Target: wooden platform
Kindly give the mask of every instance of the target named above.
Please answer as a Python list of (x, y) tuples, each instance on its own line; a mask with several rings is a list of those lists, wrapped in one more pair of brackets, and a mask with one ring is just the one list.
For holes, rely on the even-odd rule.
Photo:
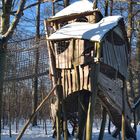
[[(113, 80), (104, 75), (105, 74), (100, 73), (99, 76), (98, 96), (101, 102), (106, 109), (114, 125), (121, 130), (121, 126), (122, 102), (122, 81), (118, 79), (117, 80)], [(86, 99), (91, 94), (90, 90), (84, 89), (83, 90), (75, 91), (68, 94), (65, 100), (66, 106), (66, 110), (67, 114), (77, 112), (78, 108), (78, 98), (79, 94), (83, 94), (83, 95), (86, 101)], [(126, 96), (124, 97), (126, 98), (125, 100), (126, 120), (126, 136), (129, 138), (135, 138), (135, 134), (133, 129), (131, 126), (132, 114), (130, 106), (127, 100)], [(68, 88), (67, 88), (68, 90), (70, 89)], [(71, 106), (70, 108), (68, 107)], [(80, 82), (82, 82), (81, 80)]]

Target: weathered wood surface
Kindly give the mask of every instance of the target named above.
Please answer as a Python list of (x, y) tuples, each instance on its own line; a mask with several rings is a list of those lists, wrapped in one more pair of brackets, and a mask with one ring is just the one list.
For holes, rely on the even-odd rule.
[[(99, 88), (102, 92), (108, 99), (114, 108), (116, 108), (121, 114), (122, 110), (122, 88), (123, 84), (122, 86), (122, 81), (118, 80), (112, 80), (103, 74), (101, 72), (99, 75)], [(132, 119), (132, 114), (126, 98), (125, 96), (125, 100), (126, 116), (127, 118)]]
[[(103, 44), (102, 42), (103, 49), (102, 54), (103, 52), (103, 57), (102, 62), (112, 67), (117, 71), (123, 75), (123, 76), (127, 78), (128, 59), (128, 47), (125, 42), (124, 39), (123, 33), (122, 32), (118, 25), (111, 33), (108, 33), (104, 39)], [(116, 44), (116, 42), (117, 41), (114, 41), (118, 39), (119, 44)], [(120, 39), (122, 40), (120, 44), (120, 42), (119, 38)], [(114, 32), (115, 34), (117, 36), (114, 36)], [(110, 37), (111, 36), (113, 37)]]
[[(114, 108), (114, 106), (112, 106), (112, 103), (110, 101), (102, 91), (99, 91), (98, 94), (98, 96), (100, 100), (105, 107), (109, 115), (111, 120), (115, 126), (119, 129), (120, 132), (121, 128), (121, 120), (122, 116), (120, 112), (119, 113), (118, 109)], [(125, 121), (126, 127), (125, 132), (126, 130), (126, 135), (128, 138), (132, 137), (130, 138), (135, 138), (135, 136), (136, 136), (134, 131), (132, 127), (131, 126), (130, 122), (128, 118), (127, 117)]]
[[(82, 67), (78, 66), (76, 70), (78, 71), (75, 71), (75, 69), (69, 70), (62, 70), (62, 82), (64, 93), (66, 94), (65, 96), (69, 95), (70, 94), (74, 94), (72, 93), (81, 90), (91, 90), (90, 88), (91, 86), (89, 80), (90, 80), (89, 71), (89, 67), (88, 65), (84, 67)], [(122, 110), (122, 81), (118, 79), (117, 80), (113, 80), (109, 78), (100, 72), (99, 77), (99, 88), (108, 99), (114, 108), (116, 108), (121, 114)], [(128, 104), (127, 99), (125, 99), (125, 105), (127, 112), (126, 111), (126, 116), (131, 119), (132, 117), (131, 110)], [(80, 82), (78, 79), (79, 76), (80, 78)], [(78, 72), (78, 76), (77, 75)]]
[(93, 50), (94, 52), (95, 46), (94, 48), (95, 44), (95, 43), (89, 41), (77, 39), (71, 39), (73, 40), (60, 41), (56, 43), (54, 43), (54, 45), (56, 52), (55, 50), (56, 56), (56, 67), (62, 69), (72, 69), (74, 64), (74, 66), (84, 65), (82, 64), (86, 65), (92, 62), (92, 55), (91, 57)]

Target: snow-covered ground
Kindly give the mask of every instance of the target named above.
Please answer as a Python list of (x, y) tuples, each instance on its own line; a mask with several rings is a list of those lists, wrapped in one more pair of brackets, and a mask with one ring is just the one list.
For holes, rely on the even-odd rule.
[[(43, 125), (38, 125), (38, 127), (31, 127), (31, 126), (28, 128), (23, 136), (22, 140), (55, 140), (52, 137), (52, 125), (50, 121), (47, 121), (47, 135), (45, 134), (45, 130), (43, 129)], [(15, 125), (13, 125), (12, 128), (12, 136), (10, 139), (9, 134), (9, 128), (7, 127), (6, 126), (4, 130), (2, 130), (2, 140), (16, 140), (17, 135), (18, 135), (15, 131)], [(95, 125), (94, 123), (93, 130), (93, 140), (97, 140), (98, 139), (99, 131), (99, 127), (97, 123)], [(112, 136), (108, 134), (107, 129), (105, 131), (104, 140), (118, 140), (119, 138), (116, 139), (112, 137)], [(138, 125), (137, 140), (140, 140), (140, 125)], [(71, 136), (70, 140), (74, 140), (73, 136), (72, 138)], [(18, 126), (21, 128), (22, 128), (23, 125)], [(112, 131), (114, 128), (115, 127), (112, 127)], [(71, 127), (69, 127), (70, 129), (71, 132)]]

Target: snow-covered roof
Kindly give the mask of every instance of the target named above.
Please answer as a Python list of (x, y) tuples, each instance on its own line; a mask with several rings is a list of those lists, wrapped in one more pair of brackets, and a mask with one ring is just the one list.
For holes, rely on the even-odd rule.
[(54, 15), (56, 16), (51, 17), (51, 19), (59, 17), (67, 16), (70, 15), (80, 13), (93, 11), (93, 6), (92, 2), (90, 2), (87, 0), (81, 0), (76, 2), (75, 2), (65, 8), (59, 12)]
[(118, 22), (122, 17), (123, 16), (109, 16), (102, 19), (102, 20), (97, 23), (93, 24), (84, 22), (76, 22), (69, 24), (68, 24), (60, 29), (58, 30), (54, 33), (47, 39), (51, 40), (58, 40), (74, 38), (85, 39), (93, 41), (97, 41), (100, 42), (106, 33), (116, 26), (117, 26)]

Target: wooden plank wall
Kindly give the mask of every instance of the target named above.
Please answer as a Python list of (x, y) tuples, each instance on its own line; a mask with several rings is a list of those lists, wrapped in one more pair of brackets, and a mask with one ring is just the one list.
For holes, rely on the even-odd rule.
[[(125, 43), (121, 45), (118, 45), (114, 44), (113, 39), (114, 38), (110, 39), (110, 42), (105, 38), (102, 44), (103, 52), (103, 60), (102, 62), (112, 67), (117, 71), (126, 78), (127, 78), (127, 74), (128, 72), (127, 73), (128, 63), (128, 49)], [(118, 32), (120, 31), (118, 30), (117, 30)], [(120, 36), (121, 38), (123, 37), (121, 36)]]
[[(55, 53), (56, 51), (56, 67), (62, 69), (71, 69), (72, 67), (72, 63), (75, 63), (75, 65), (83, 64), (84, 60), (84, 56), (81, 56), (82, 52), (83, 54), (84, 48), (84, 41), (82, 40), (78, 40), (79, 39), (75, 40), (71, 40), (69, 44), (69, 46), (64, 46), (66, 47), (65, 51), (61, 52), (63, 53), (58, 54), (56, 50)], [(55, 44), (55, 48), (57, 48), (58, 47), (56, 43), (53, 44)]]
[(73, 92), (85, 89), (86, 90), (90, 90), (89, 75), (89, 66), (87, 65), (88, 66), (80, 67), (82, 66), (77, 66), (73, 69), (63, 69), (62, 72), (61, 77), (62, 75), (62, 83), (65, 97), (66, 95), (67, 97), (67, 95), (72, 93)]
[[(118, 110), (121, 115), (122, 112), (122, 87), (123, 85), (122, 80), (119, 79), (113, 80), (104, 75), (105, 74), (100, 73), (99, 76), (99, 88), (102, 92), (102, 94), (104, 94), (111, 104), (112, 106)], [(126, 96), (125, 97), (125, 107), (127, 119), (128, 117), (131, 121), (132, 117), (132, 116), (130, 108), (128, 104)]]
[[(55, 49), (56, 57), (56, 68), (64, 69), (65, 68), (72, 68), (72, 64), (73, 52), (73, 41), (71, 40), (69, 44), (69, 47), (65, 46), (67, 49), (61, 53), (60, 54), (58, 53), (56, 47), (57, 49), (58, 45), (60, 45), (59, 43), (57, 44), (58, 43), (54, 43), (55, 47), (56, 51)], [(59, 49), (63, 49), (65, 48), (61, 48)], [(65, 43), (64, 40), (63, 42)], [(61, 46), (59, 46), (60, 48)]]
[[(88, 65), (83, 67), (79, 66), (78, 66), (74, 69), (63, 69), (62, 72), (62, 83), (64, 92), (64, 97), (66, 97), (71, 94), (72, 94), (77, 91), (83, 90), (83, 89), (91, 91), (90, 79), (89, 75), (90, 71), (90, 69)], [(114, 107), (121, 113), (122, 109), (122, 81), (119, 79), (113, 80), (104, 75), (105, 74), (100, 73), (99, 76), (99, 88), (105, 95), (109, 101), (112, 105)], [(127, 112), (126, 110), (127, 117), (131, 119), (131, 111), (127, 102), (127, 98), (125, 104)]]

